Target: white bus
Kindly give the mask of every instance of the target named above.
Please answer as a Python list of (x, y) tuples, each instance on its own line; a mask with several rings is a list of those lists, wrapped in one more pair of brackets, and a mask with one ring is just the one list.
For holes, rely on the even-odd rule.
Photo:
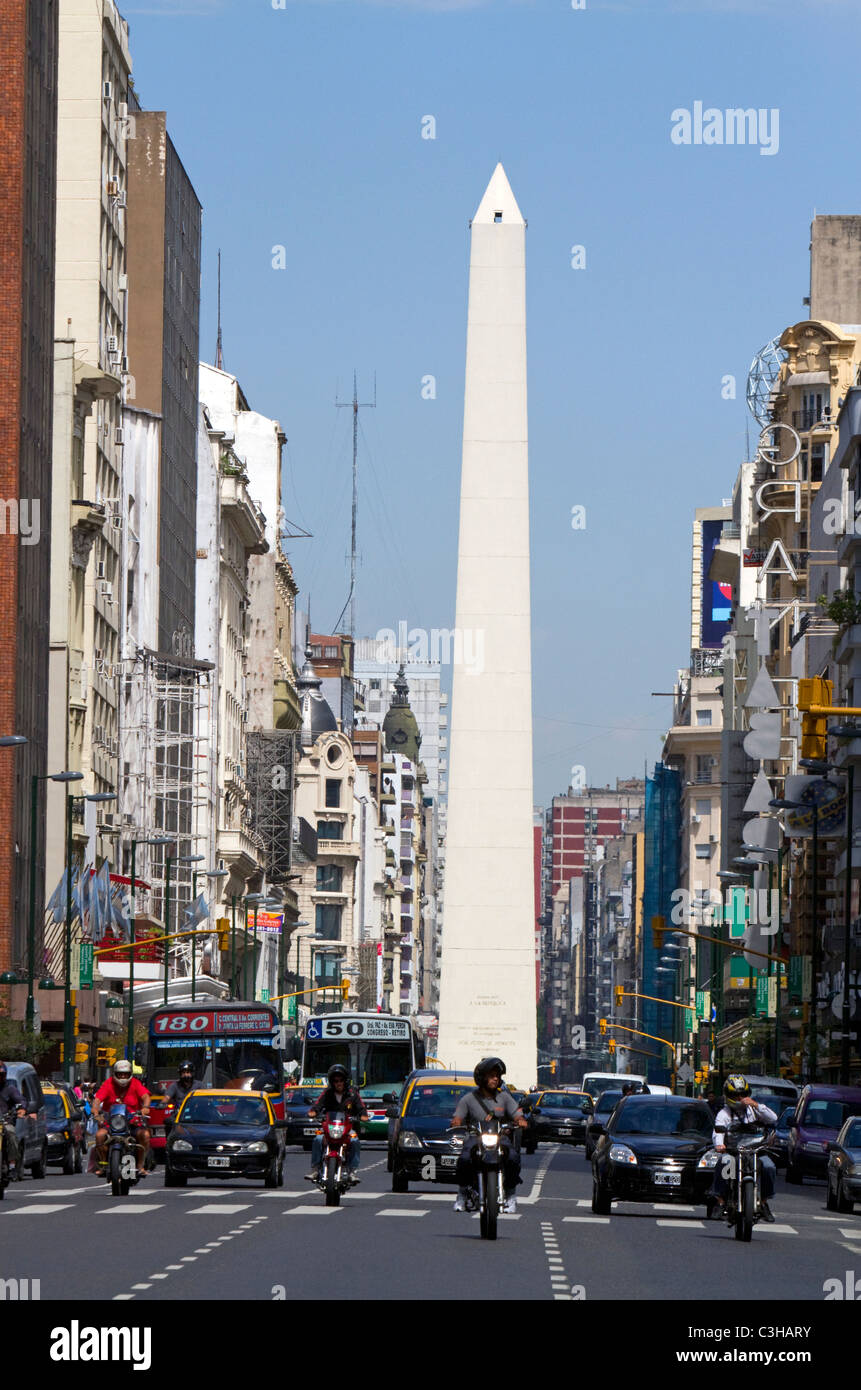
[(351, 1075), (352, 1083), (361, 1090), (371, 1115), (371, 1121), (362, 1125), (362, 1136), (372, 1138), (386, 1137), (388, 1130), (385, 1095), (399, 1095), (403, 1083), (411, 1072), (426, 1065), (424, 1036), (416, 1021), (409, 1017), (371, 1012), (366, 1013), (345, 1011), (310, 1016), (305, 1029), (300, 1074), (302, 1087), (311, 1090), (325, 1085), (328, 1068), (337, 1063), (344, 1065)]
[(644, 1075), (629, 1073), (620, 1073), (586, 1072), (580, 1084), (580, 1089), (586, 1092), (596, 1101), (607, 1090), (621, 1089), (624, 1084), (633, 1083), (648, 1084)]

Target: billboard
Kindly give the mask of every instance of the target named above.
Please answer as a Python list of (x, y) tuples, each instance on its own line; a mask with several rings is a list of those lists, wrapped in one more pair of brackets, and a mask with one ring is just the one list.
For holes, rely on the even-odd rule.
[(718, 583), (708, 578), (709, 569), (714, 549), (718, 544), (724, 523), (722, 519), (702, 521), (702, 592), (700, 622), (700, 647), (705, 648), (721, 648), (724, 636), (730, 631), (730, 617), (732, 605), (731, 585), (723, 582)]

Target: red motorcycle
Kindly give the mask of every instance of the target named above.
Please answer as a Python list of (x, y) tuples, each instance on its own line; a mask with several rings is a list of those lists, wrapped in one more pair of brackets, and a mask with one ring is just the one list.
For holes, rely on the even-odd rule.
[(351, 1150), (352, 1123), (349, 1116), (343, 1112), (330, 1111), (323, 1115), (321, 1122), (323, 1141), (323, 1151), (320, 1177), (317, 1184), (325, 1194), (327, 1207), (339, 1205), (341, 1196), (350, 1187), (350, 1176), (349, 1161)]

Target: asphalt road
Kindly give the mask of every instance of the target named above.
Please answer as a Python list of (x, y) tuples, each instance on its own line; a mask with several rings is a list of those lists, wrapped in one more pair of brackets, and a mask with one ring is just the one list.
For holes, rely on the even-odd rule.
[(41, 1300), (129, 1301), (218, 1299), (312, 1301), (335, 1298), (375, 1300), (492, 1298), (511, 1301), (630, 1300), (824, 1300), (824, 1282), (855, 1268), (861, 1288), (861, 1214), (840, 1216), (826, 1212), (824, 1183), (806, 1182), (802, 1188), (787, 1188), (781, 1176), (773, 1205), (778, 1225), (758, 1224), (749, 1245), (737, 1242), (724, 1224), (704, 1220), (704, 1210), (633, 1204), (614, 1205), (610, 1218), (591, 1215), (591, 1175), (582, 1150), (545, 1146), (524, 1160), (518, 1217), (501, 1218), (496, 1244), (481, 1241), (476, 1217), (453, 1213), (454, 1188), (415, 1183), (408, 1194), (392, 1195), (383, 1151), (363, 1146), (362, 1184), (335, 1209), (326, 1209), (322, 1194), (302, 1179), (309, 1157), (298, 1149), (287, 1149), (284, 1189), (266, 1192), (261, 1184), (199, 1180), (184, 1189), (166, 1190), (160, 1168), (123, 1199), (115, 1199), (95, 1176), (64, 1176), (52, 1169), (45, 1180), (12, 1184), (0, 1206), (0, 1279), (39, 1279)]

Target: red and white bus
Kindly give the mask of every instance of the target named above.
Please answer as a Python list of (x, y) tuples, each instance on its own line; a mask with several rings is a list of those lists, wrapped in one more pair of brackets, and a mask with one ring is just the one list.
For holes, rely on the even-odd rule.
[(178, 1078), (182, 1061), (191, 1062), (195, 1079), (199, 1084), (215, 1088), (267, 1091), (278, 1118), (284, 1118), (283, 1097), (283, 1056), (279, 1045), (280, 1031), (277, 1010), (266, 1004), (231, 1001), (208, 1003), (202, 1006), (170, 1005), (156, 1009), (150, 1018), (148, 1044), (144, 1075), (151, 1097), (152, 1148), (156, 1157), (162, 1158), (165, 1142), (165, 1119), (170, 1113), (164, 1097), (167, 1086)]

